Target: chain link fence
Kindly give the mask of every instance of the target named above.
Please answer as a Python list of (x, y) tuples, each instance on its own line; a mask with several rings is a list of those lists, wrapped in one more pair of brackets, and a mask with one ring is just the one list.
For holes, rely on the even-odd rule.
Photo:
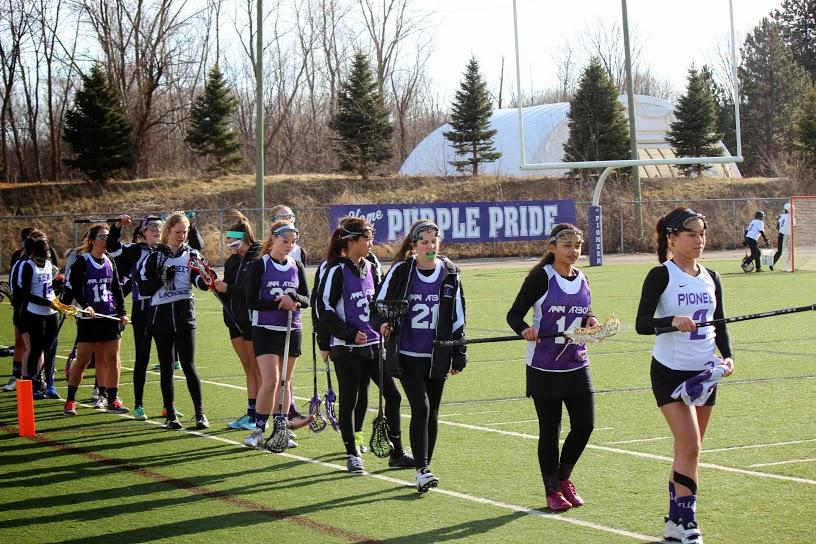
[[(708, 248), (713, 249), (735, 249), (741, 246), (744, 229), (759, 209), (766, 213), (767, 236), (774, 240), (776, 236), (776, 217), (781, 214), (785, 198), (756, 198), (688, 200), (662, 200), (640, 201), (642, 233), (638, 230), (637, 201), (618, 201), (603, 205), (603, 245), (605, 254), (618, 253), (654, 252), (654, 226), (660, 217), (679, 205), (688, 206), (707, 217), (708, 231)], [(117, 217), (121, 212), (108, 212), (90, 217), (82, 214), (68, 215), (0, 216), (0, 272), (8, 272), (11, 253), (20, 246), (19, 233), (25, 227), (34, 226), (46, 232), (53, 245), (62, 253), (80, 243), (87, 228), (96, 222)], [(221, 266), (229, 254), (224, 242), (224, 234), (235, 221), (228, 209), (201, 209), (191, 211), (195, 213), (192, 223), (197, 227), (204, 241), (204, 254), (211, 264)], [(319, 262), (326, 251), (331, 227), (329, 223), (329, 205), (295, 209), (296, 221), (309, 264)], [(466, 244), (445, 244), (443, 252), (452, 258), (504, 257), (537, 256), (544, 251), (543, 241), (531, 242), (505, 242)], [(247, 208), (239, 210), (256, 224), (262, 213), (265, 226), (272, 222), (270, 209)], [(578, 226), (585, 227), (588, 202), (576, 202)], [(385, 245), (376, 247), (375, 251), (382, 260), (390, 260), (396, 248)], [(160, 216), (165, 213), (152, 210), (131, 210), (124, 212), (135, 219), (151, 214)], [(131, 241), (131, 228), (124, 228), (122, 242)], [(75, 223), (78, 219), (87, 223)]]

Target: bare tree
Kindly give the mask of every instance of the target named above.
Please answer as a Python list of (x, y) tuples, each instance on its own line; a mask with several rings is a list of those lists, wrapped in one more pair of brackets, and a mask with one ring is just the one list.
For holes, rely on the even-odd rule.
[(423, 78), (427, 62), (433, 52), (429, 41), (417, 43), (413, 62), (403, 67), (392, 70), (389, 79), (394, 102), (394, 111), (396, 118), (397, 137), (395, 142), (396, 148), (395, 158), (401, 165), (407, 156), (407, 131), (408, 117), (417, 102), (417, 97), (422, 88)]

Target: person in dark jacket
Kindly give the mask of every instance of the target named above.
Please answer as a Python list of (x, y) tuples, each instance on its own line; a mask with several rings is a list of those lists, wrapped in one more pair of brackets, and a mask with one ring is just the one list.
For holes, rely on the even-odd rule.
[(374, 320), (386, 341), (388, 370), (391, 375), (400, 379), (411, 408), (410, 441), (415, 463), (417, 492), (422, 493), (438, 485), (438, 478), (431, 473), (430, 465), (437, 437), (439, 407), (447, 375), (456, 375), (464, 369), (467, 361), (465, 345), (453, 347), (433, 347), (434, 340), (453, 340), (463, 338), (465, 321), (465, 302), (458, 268), (448, 259), (438, 255), (440, 242), (439, 229), (433, 222), (422, 219), (415, 222), (404, 239), (391, 267), (380, 288), (376, 301), (400, 300), (408, 303), (406, 314), (397, 323), (387, 322), (383, 316), (376, 315), (376, 305)]
[(227, 428), (253, 430), (256, 423), (256, 403), (261, 382), (261, 375), (253, 347), (251, 317), (245, 294), (246, 276), (247, 271), (260, 254), (261, 244), (254, 239), (254, 231), (248, 218), (236, 210), (232, 210), (235, 221), (230, 226), (226, 234), (226, 245), (233, 253), (225, 262), (223, 280), (215, 281), (215, 290), (224, 303), (223, 320), (228, 329), (232, 345), (241, 363), (246, 379), (247, 399), (247, 410), (245, 414), (227, 424)]

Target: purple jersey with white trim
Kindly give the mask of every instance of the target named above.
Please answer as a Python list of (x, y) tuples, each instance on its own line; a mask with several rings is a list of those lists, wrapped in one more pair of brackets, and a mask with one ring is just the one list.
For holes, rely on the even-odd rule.
[[(581, 326), (591, 307), (591, 296), (586, 277), (579, 269), (576, 276), (572, 281), (562, 277), (549, 265), (544, 266), (548, 279), (547, 293), (533, 305), (534, 312), (533, 327), (537, 328), (540, 334), (569, 331)], [(540, 370), (556, 372), (568, 372), (587, 366), (589, 362), (584, 344), (569, 344), (564, 337), (542, 338), (537, 342), (528, 342), (527, 365)]]
[(435, 339), (439, 305), (439, 296), (441, 285), (449, 272), (437, 259), (435, 271), (427, 277), (415, 268), (410, 278), (407, 292), (408, 306), (408, 311), (401, 323), (399, 352), (407, 355), (421, 357), (430, 357), (433, 352), (433, 340)]
[[(273, 301), (283, 294), (290, 293), (296, 293), (299, 286), (299, 277), (298, 270), (295, 260), (288, 255), (285, 266), (276, 262), (267, 254), (262, 257), (264, 264), (264, 271), (261, 279), (260, 298), (267, 301)], [(265, 310), (261, 311), (253, 310), (252, 315), (252, 325), (275, 330), (286, 331), (287, 321), (287, 310)], [(301, 312), (299, 308), (292, 312), (292, 330), (302, 330)]]
[(368, 340), (364, 345), (371, 345), (379, 342), (379, 333), (370, 325), (370, 306), (374, 300), (375, 289), (371, 263), (367, 260), (363, 259), (362, 263), (366, 269), (362, 278), (357, 267), (349, 264), (342, 266), (344, 287), (342, 294), (344, 317), (344, 321), (365, 334)]
[(112, 283), (114, 275), (112, 265), (110, 260), (105, 254), (101, 264), (96, 261), (89, 252), (82, 255), (86, 261), (86, 266), (84, 284), (82, 287), (85, 298), (90, 304), (94, 311), (101, 314), (113, 315), (116, 311), (116, 306), (112, 291)]

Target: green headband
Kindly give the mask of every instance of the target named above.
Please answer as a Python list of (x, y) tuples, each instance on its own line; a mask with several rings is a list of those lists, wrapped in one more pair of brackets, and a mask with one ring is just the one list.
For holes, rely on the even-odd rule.
[(245, 232), (239, 231), (229, 231), (225, 234), (227, 238), (242, 239), (245, 237)]

